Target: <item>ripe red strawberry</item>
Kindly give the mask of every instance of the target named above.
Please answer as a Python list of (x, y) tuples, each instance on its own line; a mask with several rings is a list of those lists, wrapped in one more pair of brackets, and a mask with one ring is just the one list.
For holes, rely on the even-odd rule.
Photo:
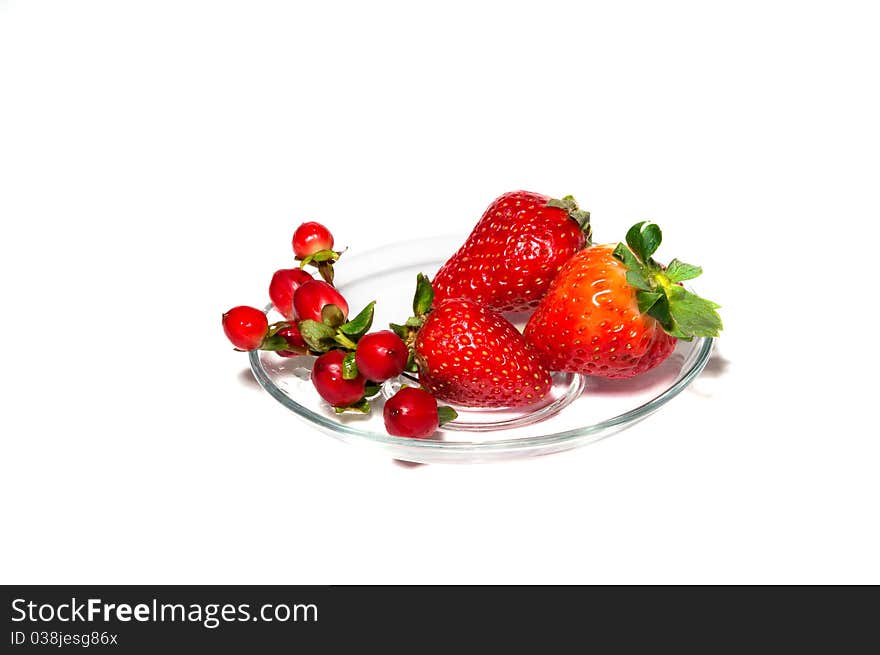
[(447, 261), (434, 278), (433, 283), (437, 301), (449, 298), (469, 298), (494, 311), (524, 311), (537, 305), (564, 262), (590, 242), (589, 212), (579, 210), (572, 196), (557, 200), (534, 192), (516, 191), (500, 196), (489, 206), (463, 246)]
[(527, 345), (522, 335), (503, 317), (471, 300), (463, 299), (448, 299), (438, 303), (427, 317), (415, 337), (414, 346), (414, 358), (419, 370), (419, 380), (424, 388), (438, 398), (459, 405), (473, 407), (507, 407), (527, 405), (542, 399), (551, 390), (551, 376)]
[(719, 306), (686, 290), (679, 284), (703, 273), (699, 267), (673, 260), (668, 267), (663, 267), (651, 258), (662, 240), (661, 232), (655, 224), (644, 222), (633, 226), (627, 234), (627, 244), (593, 246), (578, 253), (565, 264), (526, 326), (525, 338), (538, 353), (544, 365), (551, 370), (576, 372), (610, 378), (629, 378), (655, 367), (671, 354), (678, 338), (689, 340), (696, 336), (715, 337), (722, 328), (721, 320), (716, 311)]

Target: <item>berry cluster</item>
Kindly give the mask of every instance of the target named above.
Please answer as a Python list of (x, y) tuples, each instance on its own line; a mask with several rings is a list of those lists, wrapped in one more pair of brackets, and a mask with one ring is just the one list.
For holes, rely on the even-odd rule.
[[(277, 270), (268, 285), (271, 303), (286, 320), (269, 325), (265, 312), (250, 306), (237, 306), (223, 314), (222, 323), (226, 336), (238, 351), (261, 350), (273, 351), (282, 358), (308, 354), (316, 356), (312, 369), (311, 380), (319, 395), (337, 411), (370, 412), (370, 399), (378, 394), (380, 384), (403, 374), (412, 361), (407, 343), (391, 330), (371, 331), (374, 303), (370, 304), (354, 317), (349, 320), (349, 304), (333, 284), (333, 266), (342, 253), (333, 250), (334, 240), (330, 231), (319, 222), (307, 222), (297, 227), (292, 240), (294, 254), (300, 265), (295, 268)], [(384, 421), (389, 434), (422, 439), (431, 436), (441, 424), (453, 420), (457, 416), (451, 408), (438, 406), (434, 396), (420, 388), (405, 386), (384, 405)], [(317, 280), (304, 268), (312, 265), (323, 279)]]
[[(333, 250), (334, 238), (324, 225), (304, 222), (293, 235), (293, 250), (300, 267), (276, 271), (269, 286), (270, 300), (286, 320), (270, 325), (262, 312), (252, 307), (234, 307), (222, 317), (228, 339), (240, 350), (268, 349), (283, 357), (304, 354), (316, 355), (311, 378), (319, 395), (338, 411), (368, 412), (381, 383), (402, 376), (420, 387), (406, 386), (384, 404), (384, 424), (391, 435), (424, 438), (457, 416), (452, 408), (438, 406), (437, 399), (466, 407), (528, 407), (544, 399), (552, 388), (551, 372), (563, 371), (607, 378), (630, 378), (654, 368), (671, 355), (678, 340), (717, 336), (722, 328), (717, 305), (684, 288), (683, 283), (701, 275), (702, 268), (675, 259), (663, 266), (652, 257), (663, 239), (658, 225), (644, 220), (630, 228), (623, 242), (593, 245), (590, 213), (580, 209), (571, 195), (558, 200), (529, 191), (506, 192), (490, 204), (466, 241), (430, 281), (426, 275), (418, 275), (411, 317), (387, 330), (371, 332), (374, 302), (349, 319), (349, 305), (333, 284), (333, 267), (342, 253)], [(519, 332), (502, 314), (513, 311), (533, 311), (523, 333)], [(322, 279), (316, 279), (304, 268), (314, 266)]]

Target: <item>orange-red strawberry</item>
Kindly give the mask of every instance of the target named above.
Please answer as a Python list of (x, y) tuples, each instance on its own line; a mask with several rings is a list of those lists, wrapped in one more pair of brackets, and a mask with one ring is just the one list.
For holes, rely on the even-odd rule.
[(498, 314), (469, 299), (447, 299), (436, 304), (415, 337), (414, 358), (419, 370), (419, 380), (423, 387), (437, 398), (459, 405), (471, 407), (509, 407), (527, 405), (542, 399), (550, 390), (552, 382), (549, 373), (527, 346), (524, 338), (511, 323)]
[(560, 268), (572, 255), (590, 242), (589, 212), (580, 210), (571, 195), (557, 201), (535, 192), (515, 191), (500, 196), (489, 206), (463, 246), (445, 263), (432, 281), (437, 301), (449, 298), (467, 298), (496, 311), (523, 311), (536, 306)]
[(654, 223), (643, 222), (633, 226), (627, 234), (626, 244), (592, 246), (576, 254), (563, 267), (525, 328), (525, 338), (539, 354), (544, 365), (551, 370), (576, 372), (611, 378), (629, 378), (651, 369), (667, 358), (675, 348), (676, 339), (691, 339), (697, 336), (716, 337), (722, 327), (716, 304), (701, 298), (683, 288), (680, 283), (701, 275), (701, 268), (674, 260), (665, 268), (651, 258), (663, 238), (659, 229)]

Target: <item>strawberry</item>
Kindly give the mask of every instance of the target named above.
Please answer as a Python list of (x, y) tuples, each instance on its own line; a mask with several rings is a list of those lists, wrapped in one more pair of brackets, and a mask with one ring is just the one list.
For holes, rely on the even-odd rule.
[(423, 387), (440, 399), (460, 405), (472, 407), (510, 407), (531, 404), (545, 397), (552, 385), (549, 373), (527, 346), (523, 337), (514, 326), (498, 314), (469, 299), (447, 299), (439, 303), (427, 318), (415, 341), (415, 360), (419, 368), (419, 380)]
[(434, 278), (433, 285), (438, 301), (450, 298), (468, 298), (494, 311), (524, 311), (537, 305), (564, 262), (588, 243), (590, 238), (589, 212), (579, 210), (573, 197), (567, 196), (561, 200), (555, 200), (541, 194), (517, 190), (500, 196), (488, 207), (463, 246), (447, 261)]
[(701, 275), (702, 268), (674, 260), (665, 268), (651, 258), (663, 238), (657, 224), (642, 222), (632, 227), (626, 235), (626, 244), (592, 246), (576, 254), (562, 268), (526, 326), (525, 338), (539, 354), (543, 364), (551, 370), (576, 372), (610, 378), (629, 378), (654, 368), (671, 354), (678, 339), (690, 340), (694, 337), (716, 337), (723, 326), (716, 310), (719, 306), (684, 289), (681, 283)]
[(391, 325), (392, 329), (405, 340), (412, 351), (412, 365), (418, 372), (421, 385), (438, 399), (468, 407), (511, 407), (531, 404), (545, 397), (552, 386), (551, 377), (514, 326), (500, 315), (470, 299), (445, 299), (433, 305), (433, 291), (427, 276), (419, 275), (413, 308), (415, 315), (403, 325)]

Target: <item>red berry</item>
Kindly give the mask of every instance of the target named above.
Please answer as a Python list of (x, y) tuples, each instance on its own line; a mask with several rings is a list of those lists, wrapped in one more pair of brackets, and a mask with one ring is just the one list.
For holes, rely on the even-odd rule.
[(243, 350), (253, 350), (259, 348), (268, 330), (268, 321), (265, 314), (259, 309), (248, 306), (237, 306), (224, 313), (222, 319), (223, 328), (227, 337), (236, 348)]
[(435, 432), (439, 425), (439, 420), (437, 402), (431, 394), (419, 388), (407, 387), (402, 389), (385, 403), (383, 416), (387, 432), (394, 436), (417, 438), (426, 438)]
[(320, 322), (323, 307), (330, 304), (336, 305), (347, 319), (349, 309), (348, 304), (340, 293), (331, 285), (324, 281), (314, 280), (304, 284), (297, 289), (293, 296), (293, 305), (296, 315), (302, 320), (308, 319)]
[(402, 339), (390, 330), (383, 330), (365, 335), (358, 343), (356, 354), (356, 365), (359, 371), (369, 380), (381, 382), (400, 375), (405, 369), (408, 358), (408, 350)]
[(270, 299), (275, 307), (286, 319), (291, 320), (295, 318), (293, 307), (293, 295), (298, 288), (307, 282), (315, 280), (310, 273), (298, 268), (292, 269), (282, 269), (275, 272), (272, 277), (269, 288)]
[(311, 379), (320, 396), (334, 407), (345, 407), (355, 404), (364, 397), (366, 380), (360, 373), (356, 378), (349, 380), (344, 379), (342, 365), (345, 353), (339, 350), (332, 350), (317, 358), (314, 363), (311, 375)]
[(291, 350), (276, 351), (278, 355), (284, 357), (291, 357), (307, 353), (308, 347), (303, 338), (296, 324), (293, 324), (289, 327), (278, 330), (277, 334), (285, 339)]
[(334, 243), (333, 237), (329, 230), (322, 224), (315, 222), (305, 222), (298, 227), (295, 232), (292, 239), (292, 244), (295, 255), (298, 259), (303, 259), (320, 251), (325, 250), (332, 250)]

